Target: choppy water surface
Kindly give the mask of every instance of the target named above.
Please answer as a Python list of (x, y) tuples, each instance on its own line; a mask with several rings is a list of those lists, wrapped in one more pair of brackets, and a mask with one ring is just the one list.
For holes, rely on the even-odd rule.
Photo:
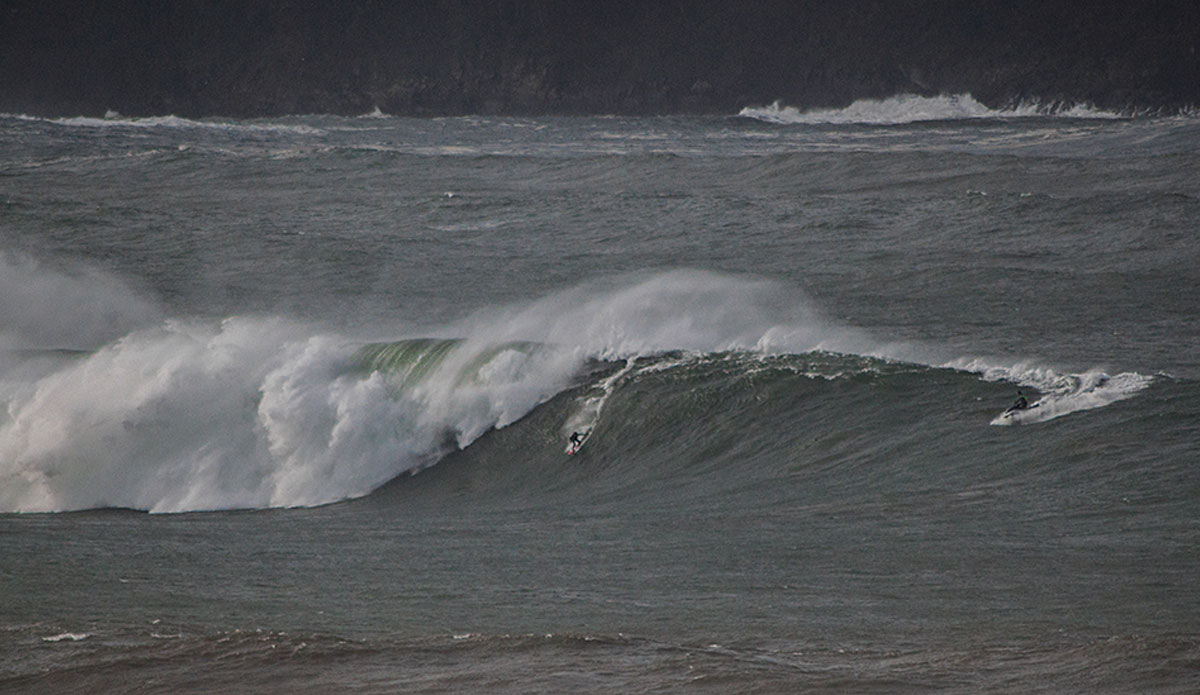
[[(771, 106), (727, 118), (402, 119), (305, 116), (271, 121), (0, 118), (0, 582), (0, 685), (10, 692), (89, 692), (137, 685), (146, 692), (277, 691), (553, 692), (580, 691), (1191, 692), (1200, 686), (1198, 519), (1200, 196), (1197, 120), (1027, 108), (992, 113), (968, 98), (899, 99), (810, 114)], [(1004, 418), (1019, 388), (1037, 407)], [(573, 431), (591, 433), (578, 455), (564, 454)]]

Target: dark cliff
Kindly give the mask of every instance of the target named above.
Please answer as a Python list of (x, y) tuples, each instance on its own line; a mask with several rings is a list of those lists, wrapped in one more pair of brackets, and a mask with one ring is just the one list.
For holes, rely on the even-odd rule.
[(243, 0), (110, 1), (8, 0), (0, 8), (0, 111), (50, 115), (101, 114), (110, 109), (129, 115), (248, 116), (312, 113), (360, 114), (378, 107), (389, 114), (724, 113), (777, 100), (802, 107), (843, 105), (855, 99), (906, 93), (968, 93), (994, 107), (1025, 99), (1090, 103), (1107, 108), (1176, 108), (1200, 103), (1200, 2), (976, 0), (972, 2), (853, 0), (839, 2), (690, 0), (413, 0), (381, 1)]

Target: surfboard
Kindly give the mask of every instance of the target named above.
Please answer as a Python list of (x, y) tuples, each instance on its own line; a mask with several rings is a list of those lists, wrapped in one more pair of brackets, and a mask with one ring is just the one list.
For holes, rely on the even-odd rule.
[(583, 431), (583, 437), (576, 444), (569, 441), (566, 451), (566, 455), (573, 455), (579, 452), (583, 445), (587, 442), (591, 435), (591, 430)]
[(1014, 407), (1010, 407), (1001, 414), (1001, 419), (1007, 422), (1019, 422), (1027, 419), (1033, 410), (1039, 407), (1040, 401), (1034, 403), (1023, 409), (1018, 409)]

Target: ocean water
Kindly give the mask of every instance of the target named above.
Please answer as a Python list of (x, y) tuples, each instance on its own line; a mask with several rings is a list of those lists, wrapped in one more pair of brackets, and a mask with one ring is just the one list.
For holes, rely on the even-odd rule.
[[(1200, 175), (1200, 119), (1029, 105), (995, 112), (963, 96), (862, 102), (836, 112), (758, 106), (727, 117), (505, 119), (299, 116), (272, 120), (0, 117), (0, 691), (9, 692), (798, 692), (1191, 693), (1200, 690)], [(591, 434), (579, 454), (565, 454), (571, 432)], [(1004, 416), (1020, 389), (1036, 407)]]

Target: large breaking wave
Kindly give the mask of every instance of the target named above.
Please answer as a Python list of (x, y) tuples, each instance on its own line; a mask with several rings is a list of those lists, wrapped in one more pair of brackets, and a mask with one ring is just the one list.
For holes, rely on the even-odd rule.
[[(602, 427), (615, 407), (608, 399), (631, 383), (654, 384), (661, 374), (672, 376), (668, 389), (640, 394), (639, 402), (668, 402), (717, 378), (730, 380), (733, 401), (758, 399), (757, 374), (822, 383), (892, 373), (934, 374), (947, 368), (980, 385), (993, 378), (1042, 385), (1043, 372), (976, 362), (939, 367), (915, 346), (890, 345), (823, 319), (796, 291), (773, 282), (692, 271), (675, 271), (586, 284), (525, 304), (490, 309), (426, 335), (371, 341), (280, 318), (241, 316), (217, 320), (161, 319), (99, 274), (91, 282), (111, 290), (100, 298), (117, 317), (130, 310), (130, 330), (95, 349), (62, 351), (60, 333), (32, 330), (9, 339), (0, 386), (6, 414), (0, 422), (0, 511), (54, 511), (117, 507), (163, 512), (318, 505), (366, 495), (394, 477), (432, 465), (451, 452), (468, 447), (487, 432), (508, 427), (554, 398), (561, 429), (535, 445), (559, 456), (570, 427)], [(1126, 377), (1088, 384), (1110, 401), (1130, 395), (1146, 385)], [(823, 418), (849, 417), (866, 390), (843, 402), (833, 393), (821, 392)], [(778, 417), (801, 405), (790, 387), (771, 406)], [(698, 415), (688, 412), (654, 411), (655, 420), (680, 424)], [(722, 427), (735, 434), (747, 426), (733, 415)], [(641, 422), (624, 414), (613, 422)]]

